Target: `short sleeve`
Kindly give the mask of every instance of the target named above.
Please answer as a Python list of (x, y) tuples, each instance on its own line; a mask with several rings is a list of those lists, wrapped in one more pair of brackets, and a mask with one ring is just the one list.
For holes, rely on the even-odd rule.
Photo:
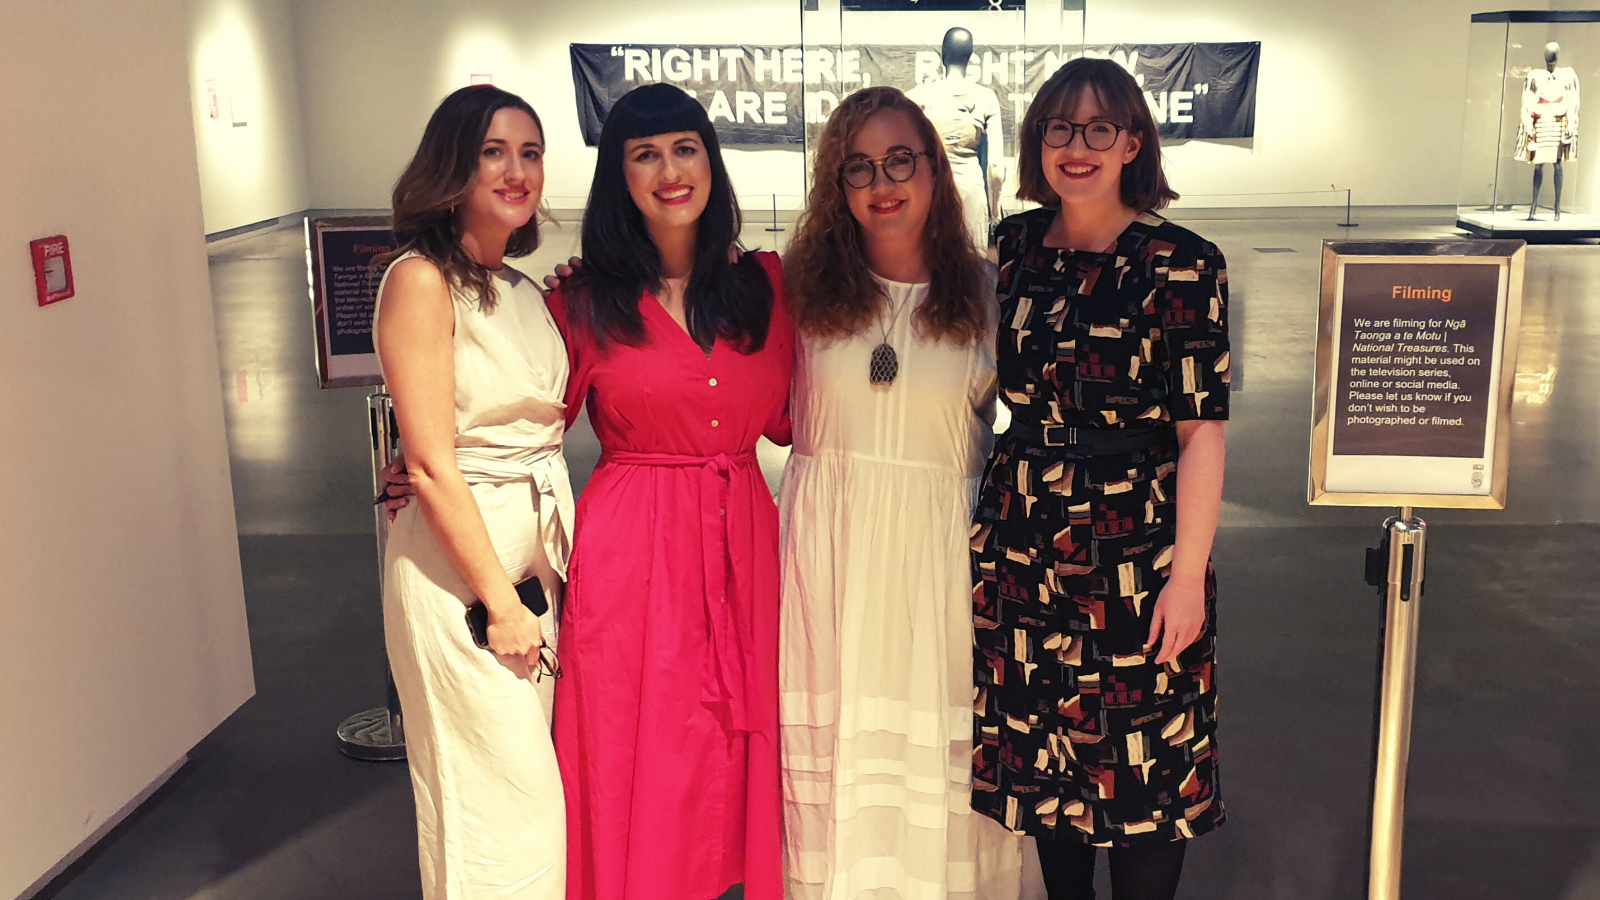
[(577, 419), (593, 381), (593, 366), (596, 356), (591, 345), (585, 349), (585, 342), (581, 335), (576, 334), (570, 323), (569, 298), (565, 288), (559, 288), (546, 297), (546, 303), (564, 342), (569, 361), (569, 377), (564, 397), (566, 426), (570, 429)]
[(1014, 215), (1006, 218), (997, 226), (995, 236), (998, 255), (999, 273), (998, 281), (1004, 282), (1007, 269), (1023, 252), (1022, 244), (1026, 226), (1022, 215)]
[(1227, 326), (1228, 288), (1225, 258), (1218, 248), (1206, 241), (1190, 241), (1175, 248), (1165, 268), (1157, 272), (1156, 307), (1160, 315), (1163, 351), (1162, 372), (1166, 382), (1168, 410), (1173, 421), (1198, 420), (1226, 420), (1229, 416), (1229, 394), (1231, 379), (1230, 347)]

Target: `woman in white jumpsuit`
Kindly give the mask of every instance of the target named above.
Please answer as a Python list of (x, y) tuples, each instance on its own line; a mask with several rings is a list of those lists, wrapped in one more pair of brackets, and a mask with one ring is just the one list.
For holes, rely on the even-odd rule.
[[(568, 474), (562, 455), (567, 358), (556, 326), (531, 280), (504, 263), (536, 248), (544, 137), (538, 118), (522, 99), (487, 85), (452, 93), (431, 118), (415, 158), (395, 187), (395, 235), (400, 252), (383, 279), (374, 320), (374, 339), (396, 413), (415, 502), (400, 510), (390, 529), (385, 562), (384, 601), (386, 643), (405, 718), (408, 759), (415, 793), (423, 896), (429, 900), (560, 900), (565, 894), (565, 810), (547, 719), (555, 672), (553, 615), (536, 616), (523, 605), (514, 584), (538, 578), (552, 606), (560, 597), (573, 511)], [(465, 611), (480, 598), (488, 608), (487, 649), (474, 644)]]

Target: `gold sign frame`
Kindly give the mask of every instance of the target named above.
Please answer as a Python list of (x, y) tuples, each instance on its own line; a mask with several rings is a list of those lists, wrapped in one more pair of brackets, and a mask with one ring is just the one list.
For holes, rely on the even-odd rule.
[[(1336, 506), (1503, 509), (1506, 501), (1510, 450), (1511, 428), (1526, 249), (1524, 240), (1494, 240), (1396, 241), (1323, 241), (1307, 501), (1313, 505)], [(1488, 494), (1410, 493), (1330, 491), (1326, 486), (1333, 439), (1333, 424), (1330, 419), (1339, 383), (1339, 361), (1335, 337), (1343, 309), (1343, 298), (1338, 288), (1341, 266), (1351, 263), (1442, 264), (1472, 264), (1498, 266), (1504, 271), (1498, 299), (1502, 313), (1495, 332), (1500, 340), (1497, 396), (1489, 399), (1496, 414)]]

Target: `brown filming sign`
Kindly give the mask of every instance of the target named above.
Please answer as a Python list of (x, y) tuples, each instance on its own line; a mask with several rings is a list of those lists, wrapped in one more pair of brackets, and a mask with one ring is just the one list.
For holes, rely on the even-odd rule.
[(1513, 393), (1524, 249), (1521, 241), (1386, 242), (1352, 241), (1324, 243), (1309, 500), (1314, 504), (1494, 508), (1504, 506), (1511, 397)]
[(377, 260), (395, 249), (388, 217), (308, 217), (306, 227), (310, 290), (313, 307), (318, 372), (322, 388), (379, 385), (384, 383), (373, 344), (372, 327), (378, 287), (385, 269)]

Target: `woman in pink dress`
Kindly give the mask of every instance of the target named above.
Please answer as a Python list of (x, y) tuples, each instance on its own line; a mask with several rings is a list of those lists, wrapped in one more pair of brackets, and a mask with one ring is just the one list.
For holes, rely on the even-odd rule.
[(651, 84), (622, 98), (607, 117), (582, 232), (583, 269), (548, 301), (567, 342), (572, 372), (566, 396), (569, 425), (586, 401), (603, 453), (580, 498), (560, 642), (565, 677), (556, 694), (555, 745), (568, 805), (569, 900), (712, 900), (742, 882), (748, 900), (781, 900), (783, 890), (777, 713), (778, 517), (754, 453), (759, 437), (789, 443), (788, 403), (795, 339), (775, 253), (751, 253), (730, 264), (727, 249), (738, 241), (740, 216), (714, 132), (702, 106), (675, 87)]

